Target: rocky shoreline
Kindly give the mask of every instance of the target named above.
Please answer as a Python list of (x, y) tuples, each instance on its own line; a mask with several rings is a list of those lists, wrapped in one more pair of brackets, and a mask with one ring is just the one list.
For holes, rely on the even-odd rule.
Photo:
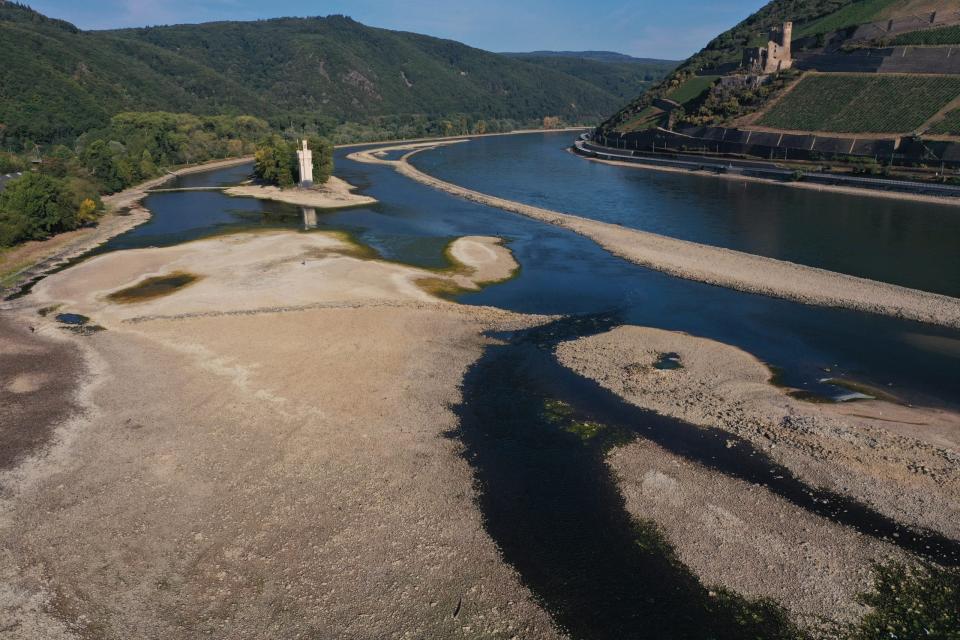
[[(880, 401), (857, 402), (855, 412), (842, 405), (816, 404), (792, 399), (770, 382), (772, 374), (764, 364), (737, 348), (681, 333), (624, 325), (609, 332), (562, 344), (556, 351), (559, 362), (633, 404), (705, 428), (720, 429), (745, 440), (810, 485), (852, 497), (905, 524), (938, 531), (953, 539), (960, 539), (960, 415), (929, 409), (907, 408)], [(891, 558), (903, 561), (906, 555), (896, 547), (810, 513), (757, 486), (695, 464), (651, 442), (639, 440), (609, 452), (608, 460), (631, 512), (637, 519), (652, 518), (663, 528), (683, 559), (706, 583), (726, 585), (748, 595), (774, 598), (812, 629), (855, 620), (863, 611), (854, 596), (867, 590), (872, 563)], [(915, 436), (900, 423), (924, 424), (938, 436), (939, 445)], [(662, 369), (654, 366), (667, 352), (675, 357), (679, 367)]]

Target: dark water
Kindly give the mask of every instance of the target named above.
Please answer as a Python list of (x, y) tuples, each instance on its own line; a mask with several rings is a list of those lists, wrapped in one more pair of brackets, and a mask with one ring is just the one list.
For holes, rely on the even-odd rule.
[(71, 313), (62, 313), (55, 316), (55, 319), (59, 322), (68, 325), (81, 326), (86, 324), (90, 321), (89, 317), (83, 315)]
[(428, 173), (463, 186), (509, 199), (678, 238), (720, 246), (939, 293), (960, 297), (960, 207), (822, 193), (783, 187), (640, 170), (588, 162), (562, 150), (571, 143), (572, 133), (485, 138), (417, 154), (411, 162)]
[(655, 526), (631, 519), (603, 456), (610, 448), (641, 437), (696, 463), (767, 489), (801, 508), (949, 566), (960, 564), (960, 543), (930, 532), (910, 530), (858, 502), (804, 484), (747, 442), (718, 429), (705, 429), (639, 409), (557, 363), (552, 351), (559, 342), (606, 331), (623, 321), (613, 315), (574, 317), (508, 336), (505, 344), (492, 346), (466, 376), (458, 430), (452, 434), (461, 440), (480, 487), (479, 500), (489, 532), (509, 561), (562, 625), (578, 638), (784, 638), (790, 629), (775, 611), (737, 597), (714, 597), (677, 558)]

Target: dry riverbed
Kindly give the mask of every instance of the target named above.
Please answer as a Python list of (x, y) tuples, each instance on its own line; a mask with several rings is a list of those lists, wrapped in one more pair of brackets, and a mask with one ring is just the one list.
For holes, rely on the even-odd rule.
[[(737, 348), (681, 333), (626, 325), (602, 334), (562, 344), (556, 351), (560, 362), (636, 405), (704, 427), (716, 427), (744, 439), (811, 485), (851, 496), (902, 522), (932, 529), (960, 539), (960, 422), (956, 414), (929, 409), (912, 409), (876, 400), (839, 406), (796, 401), (771, 383), (772, 374), (765, 365)], [(815, 516), (758, 486), (704, 468), (647, 441), (640, 440), (610, 452), (608, 460), (633, 516), (656, 521), (685, 562), (708, 584), (722, 584), (748, 595), (772, 597), (811, 628), (826, 622), (854, 620), (864, 612), (854, 596), (869, 589), (871, 562), (903, 556), (896, 548)], [(674, 356), (680, 367), (663, 369), (653, 366), (667, 354)]]
[[(9, 323), (34, 325), (36, 348), (53, 349), (63, 341), (86, 354), (85, 382), (67, 396), (81, 407), (64, 423), (62, 411), (36, 420), (60, 425), (53, 442), (34, 448), (43, 454), (4, 472), (0, 522), (0, 626), (10, 638), (494, 637), (557, 638), (552, 622), (498, 555), (475, 506), (472, 472), (446, 433), (457, 425), (452, 410), (464, 370), (482, 353), (485, 330), (524, 327), (540, 320), (490, 309), (464, 307), (432, 298), (416, 284), (423, 278), (455, 277), (375, 260), (340, 236), (281, 232), (226, 236), (172, 247), (105, 254), (41, 281)], [(455, 276), (512, 272), (510, 253), (489, 239), (468, 240), (451, 250), (459, 259)], [(35, 310), (49, 306), (86, 315), (105, 330), (78, 337)], [(139, 299), (110, 297), (172, 273), (195, 275), (189, 284)], [(55, 381), (30, 378), (17, 366), (3, 371), (5, 388), (21, 394)]]
[[(459, 237), (446, 250), (449, 268), (428, 270), (385, 261), (340, 233), (277, 231), (226, 235), (173, 246), (106, 253), (48, 277), (0, 318), (0, 401), (14, 409), (0, 416), (0, 438), (14, 444), (0, 460), (0, 637), (22, 639), (345, 637), (356, 638), (558, 638), (564, 636), (489, 538), (476, 499), (478, 487), (453, 432), (464, 374), (490, 343), (484, 332), (531, 327), (547, 319), (445, 302), (434, 294), (474, 289), (513, 277), (519, 265), (498, 237)], [(838, 406), (803, 403), (771, 385), (767, 367), (736, 348), (682, 334), (635, 326), (560, 345), (559, 361), (638, 406), (743, 438), (809, 484), (853, 497), (898, 520), (960, 538), (960, 423), (954, 414), (873, 401)], [(606, 460), (635, 519), (656, 522), (681, 559), (705, 583), (776, 600), (807, 628), (821, 632), (864, 613), (853, 596), (870, 588), (870, 562), (905, 556), (898, 548), (811, 514), (762, 487), (713, 471), (642, 439), (610, 451)], [(698, 249), (642, 244), (630, 249), (708, 269), (728, 269)], [(539, 210), (531, 214), (617, 246), (622, 228), (598, 231), (579, 218)], [(55, 318), (63, 311), (88, 316), (87, 330), (72, 331)], [(652, 366), (668, 353), (676, 354), (681, 368), (662, 370)], [(362, 153), (367, 161), (387, 162), (374, 151)], [(438, 182), (403, 163), (419, 180)]]

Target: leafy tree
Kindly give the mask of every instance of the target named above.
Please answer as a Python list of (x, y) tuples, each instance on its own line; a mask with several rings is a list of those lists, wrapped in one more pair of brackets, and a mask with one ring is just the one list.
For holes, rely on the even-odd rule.
[(94, 221), (103, 206), (93, 184), (81, 178), (63, 179), (41, 173), (29, 173), (17, 179), (10, 181), (0, 196), (0, 246), (7, 246), (28, 240), (39, 240), (60, 232), (72, 230)]
[(111, 193), (121, 190), (124, 185), (123, 178), (115, 161), (113, 151), (105, 140), (95, 140), (85, 149), (82, 159), (84, 164), (106, 192)]
[(263, 182), (285, 188), (294, 186), (294, 177), (297, 173), (294, 147), (279, 136), (273, 136), (258, 147), (255, 153), (255, 161), (254, 170), (255, 176)]
[(325, 184), (333, 173), (334, 165), (334, 145), (326, 138), (313, 136), (308, 138), (308, 144), (313, 153), (313, 160), (314, 180), (315, 184)]
[(158, 169), (153, 159), (152, 155), (148, 149), (144, 149), (141, 155), (140, 163), (139, 167), (141, 175), (145, 177), (150, 177), (155, 175), (158, 173)]
[(16, 155), (11, 153), (0, 152), (0, 174), (6, 174), (16, 172), (23, 171), (26, 163), (22, 159)]

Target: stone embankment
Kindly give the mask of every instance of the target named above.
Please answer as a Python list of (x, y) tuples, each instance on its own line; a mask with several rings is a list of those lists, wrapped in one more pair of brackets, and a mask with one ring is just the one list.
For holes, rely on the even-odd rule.
[[(592, 239), (612, 253), (637, 264), (682, 278), (749, 292), (821, 306), (846, 308), (960, 329), (960, 300), (954, 298), (769, 258), (673, 238), (528, 205), (481, 193), (435, 178), (418, 170), (408, 162), (410, 156), (420, 151), (437, 146), (438, 142), (418, 145), (405, 145), (351, 154), (350, 158), (356, 161), (393, 166), (398, 172), (433, 188), (476, 202), (498, 208), (562, 227)], [(400, 161), (389, 161), (377, 153), (397, 150), (409, 150)]]

